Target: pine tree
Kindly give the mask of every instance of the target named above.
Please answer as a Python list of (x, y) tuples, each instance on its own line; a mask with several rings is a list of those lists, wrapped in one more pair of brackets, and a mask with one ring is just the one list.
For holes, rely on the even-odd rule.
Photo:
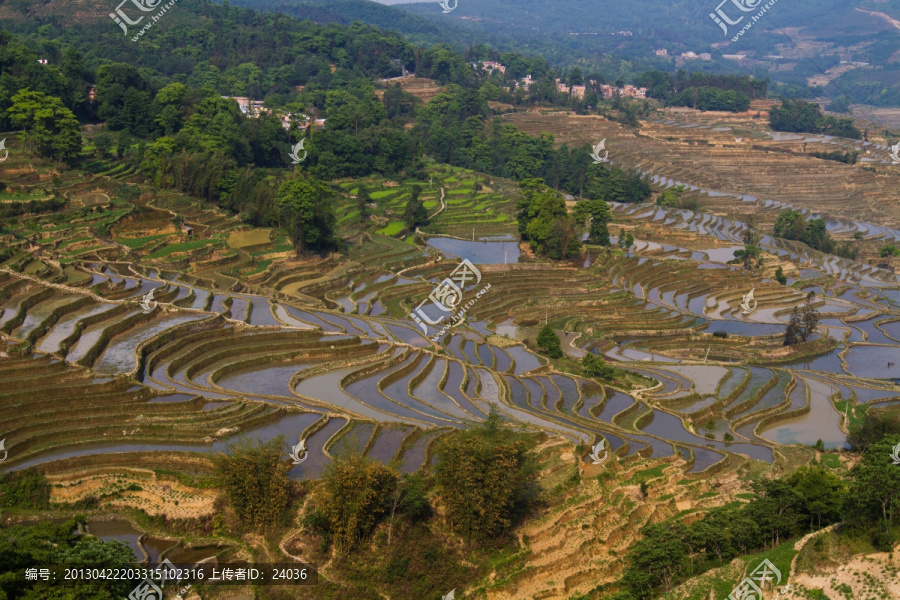
[(541, 329), (537, 338), (537, 344), (540, 350), (552, 358), (559, 358), (563, 356), (560, 338), (549, 324)]

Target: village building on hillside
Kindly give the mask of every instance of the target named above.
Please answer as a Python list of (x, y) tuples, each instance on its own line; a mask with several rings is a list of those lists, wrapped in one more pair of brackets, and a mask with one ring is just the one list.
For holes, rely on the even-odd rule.
[(494, 61), (483, 61), (479, 62), (471, 63), (474, 68), (478, 69), (480, 65), (485, 70), (492, 74), (495, 70), (505, 74), (506, 70), (506, 66), (498, 62)]

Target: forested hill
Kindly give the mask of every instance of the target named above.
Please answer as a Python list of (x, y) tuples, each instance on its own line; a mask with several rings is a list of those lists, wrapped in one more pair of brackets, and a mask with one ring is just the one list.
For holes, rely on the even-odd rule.
[[(557, 0), (549, 3), (543, 0), (460, 0), (454, 10), (445, 14), (437, 1), (384, 5), (372, 0), (239, 0), (241, 5), (265, 11), (279, 11), (304, 18), (327, 19), (343, 23), (358, 21), (397, 31), (419, 44), (449, 43), (459, 50), (485, 42), (501, 52), (512, 51), (545, 58), (550, 65), (602, 72), (610, 79), (629, 78), (650, 68), (674, 72), (676, 68), (713, 73), (745, 73), (791, 86), (789, 93), (809, 97), (845, 95), (852, 102), (889, 106), (897, 104), (900, 92), (896, 87), (900, 65), (896, 52), (900, 44), (900, 31), (891, 19), (900, 19), (900, 0), (795, 0), (775, 3), (745, 37), (731, 41), (739, 26), (731, 26), (727, 36), (710, 17), (720, 2), (685, 0)], [(838, 76), (826, 89), (807, 87), (818, 78), (836, 68)], [(711, 53), (711, 60), (674, 61), (684, 52)], [(740, 12), (728, 1), (722, 9), (735, 20)], [(840, 61), (870, 64), (846, 72)], [(731, 54), (746, 54), (751, 60), (737, 61), (724, 58)], [(657, 57), (656, 49), (666, 49), (670, 57)], [(747, 0), (747, 6), (763, 6), (761, 1)]]
[(385, 30), (397, 31), (413, 42), (429, 46), (438, 43), (445, 43), (461, 48), (485, 42), (496, 42), (496, 36), (489, 34), (471, 24), (457, 20), (434, 20), (395, 8), (365, 0), (233, 0), (233, 5), (269, 12), (278, 12), (301, 19), (307, 19), (320, 23), (335, 23), (347, 25), (357, 21), (378, 27)]

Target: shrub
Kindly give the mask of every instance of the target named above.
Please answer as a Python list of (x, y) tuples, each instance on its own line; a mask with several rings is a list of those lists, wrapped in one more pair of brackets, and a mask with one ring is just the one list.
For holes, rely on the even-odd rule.
[(486, 543), (509, 531), (516, 519), (529, 504), (535, 469), (530, 440), (502, 424), (501, 415), (493, 407), (491, 413), (481, 426), (470, 430), (453, 433), (442, 443), (437, 453), (436, 478), (441, 499), (445, 507), (450, 527), (459, 533), (470, 543)]
[(29, 468), (24, 470), (7, 473), (0, 475), (0, 507), (9, 509), (13, 508), (34, 509), (40, 509), (49, 508), (50, 486), (43, 474), (34, 468)]
[(290, 500), (291, 480), (287, 477), (291, 466), (284, 460), (282, 449), (283, 437), (279, 436), (268, 442), (260, 443), (245, 439), (229, 446), (227, 453), (215, 456), (216, 477), (219, 484), (242, 525), (249, 529), (266, 530), (275, 526), (288, 507)]
[(337, 458), (328, 468), (322, 477), (322, 492), (319, 508), (326, 522), (337, 552), (345, 552), (353, 549), (370, 534), (390, 509), (391, 500), (397, 489), (399, 476), (395, 470), (357, 454)]
[(717, 331), (713, 333), (714, 338), (715, 337), (725, 339), (728, 337), (728, 333), (724, 331)]

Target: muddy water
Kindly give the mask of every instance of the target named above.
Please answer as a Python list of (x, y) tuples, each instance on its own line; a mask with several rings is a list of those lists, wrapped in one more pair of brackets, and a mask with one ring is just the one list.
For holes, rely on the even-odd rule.
[(836, 448), (845, 447), (846, 434), (842, 432), (839, 426), (840, 416), (830, 403), (829, 396), (834, 393), (834, 388), (827, 384), (818, 380), (808, 379), (810, 395), (810, 413), (785, 421), (781, 421), (760, 431), (760, 435), (779, 444), (798, 444), (814, 445), (819, 439), (823, 440), (826, 448)]
[(229, 390), (253, 395), (293, 397), (290, 391), (290, 379), (297, 373), (316, 365), (312, 362), (291, 362), (290, 364), (276, 363), (236, 371), (222, 377), (214, 383), (220, 387)]
[(95, 365), (94, 370), (99, 373), (110, 374), (128, 373), (136, 368), (137, 364), (134, 352), (138, 345), (173, 327), (185, 323), (202, 319), (206, 315), (188, 314), (162, 317), (142, 326), (119, 335), (112, 340)]
[(601, 412), (597, 417), (598, 420), (608, 423), (611, 423), (614, 416), (633, 405), (635, 401), (632, 397), (620, 392), (608, 389), (607, 393), (613, 392), (608, 397), (606, 404)]
[[(395, 382), (383, 388), (383, 394), (399, 407), (401, 414), (407, 414), (407, 411), (415, 411), (421, 415), (417, 418), (426, 422), (438, 425), (448, 425), (459, 420), (452, 415), (418, 401), (410, 396), (408, 391), (411, 380), (423, 370), (426, 361), (422, 360), (418, 366)], [(449, 410), (452, 405), (447, 401), (443, 401), (441, 408)], [(385, 404), (379, 403), (378, 408), (389, 408)], [(374, 395), (370, 394), (365, 397), (375, 400)], [(453, 406), (453, 411), (458, 413), (458, 409)], [(391, 410), (396, 412), (397, 408)]]
[[(101, 322), (87, 329), (80, 337), (75, 345), (68, 353), (66, 360), (70, 362), (74, 362), (81, 359), (94, 344), (98, 341), (104, 330), (111, 323), (105, 322)], [(124, 320), (138, 313), (136, 309), (118, 316), (117, 320)]]
[(367, 455), (371, 458), (385, 464), (392, 460), (398, 451), (403, 440), (410, 432), (414, 428), (401, 426), (390, 426), (380, 430), (376, 439)]
[[(323, 448), (329, 439), (347, 423), (346, 419), (335, 418), (329, 421), (324, 427), (313, 434), (307, 441), (308, 457), (303, 463), (293, 467), (289, 474), (292, 479), (309, 479), (318, 477), (331, 462), (323, 452)], [(288, 444), (294, 444), (293, 437)]]
[(692, 447), (691, 449), (694, 451), (695, 463), (693, 467), (689, 472), (699, 472), (717, 463), (723, 459), (724, 455), (716, 451), (705, 448)]
[(253, 306), (253, 310), (250, 316), (250, 324), (256, 326), (278, 326), (279, 324), (272, 311), (272, 306), (267, 298), (259, 296), (247, 296)]
[[(643, 428), (644, 432), (669, 440), (688, 443), (712, 446), (721, 449), (725, 449), (725, 443), (702, 438), (687, 431), (681, 421), (673, 415), (654, 409), (653, 420)], [(766, 462), (773, 462), (773, 451), (767, 447), (750, 444), (733, 443), (728, 445), (727, 449), (733, 452), (747, 455), (752, 458)]]
[(461, 364), (455, 361), (449, 361), (448, 372), (448, 376), (442, 391), (456, 402), (464, 410), (479, 420), (483, 419), (486, 415), (483, 411), (469, 400), (461, 391), (461, 386), (465, 372)]
[(59, 297), (49, 299), (33, 307), (28, 311), (22, 325), (12, 332), (12, 337), (23, 339), (51, 314), (56, 309), (76, 301), (83, 296), (78, 296), (66, 295)]
[(845, 357), (849, 373), (861, 378), (884, 379), (893, 379), (900, 378), (900, 366), (894, 365), (889, 367), (887, 362), (900, 363), (900, 346), (853, 346)]
[(350, 374), (365, 367), (361, 366), (354, 366), (334, 370), (305, 379), (296, 386), (295, 391), (301, 395), (329, 403), (339, 409), (343, 408), (359, 415), (379, 421), (386, 421), (397, 420), (392, 414), (379, 411), (363, 404), (340, 388), (340, 381)]
[(475, 417), (466, 413), (439, 389), (440, 382), (444, 375), (447, 361), (443, 359), (437, 359), (433, 367), (428, 374), (417, 387), (412, 390), (412, 395), (424, 403), (432, 406), (454, 419), (471, 420)]
[(400, 471), (404, 473), (413, 473), (425, 465), (426, 448), (429, 443), (440, 435), (446, 433), (446, 430), (431, 430), (423, 433), (403, 454), (401, 461)]
[[(192, 444), (141, 443), (100, 445), (95, 444), (78, 447), (61, 449), (48, 452), (9, 467), (9, 471), (17, 471), (32, 466), (71, 457), (128, 452), (170, 452), (177, 451), (208, 453), (224, 452), (228, 444), (242, 437), (263, 441), (267, 441), (279, 435), (284, 435), (286, 440), (295, 439), (305, 429), (321, 417), (314, 413), (288, 413), (277, 421), (244, 431), (226, 439), (216, 441), (212, 445)], [(151, 458), (144, 467), (152, 468), (154, 463)]]
[(339, 457), (356, 453), (360, 453), (364, 450), (376, 428), (376, 425), (372, 423), (357, 423), (352, 426), (350, 430), (341, 436), (328, 451), (332, 456)]
[(520, 252), (517, 241), (500, 242), (484, 241), (467, 241), (441, 237), (432, 237), (427, 240), (428, 245), (442, 252), (446, 256), (467, 259), (474, 264), (494, 264), (515, 263), (519, 261)]
[(504, 350), (512, 357), (515, 362), (515, 374), (520, 375), (530, 370), (540, 367), (543, 363), (536, 355), (531, 353), (522, 345), (510, 347)]

